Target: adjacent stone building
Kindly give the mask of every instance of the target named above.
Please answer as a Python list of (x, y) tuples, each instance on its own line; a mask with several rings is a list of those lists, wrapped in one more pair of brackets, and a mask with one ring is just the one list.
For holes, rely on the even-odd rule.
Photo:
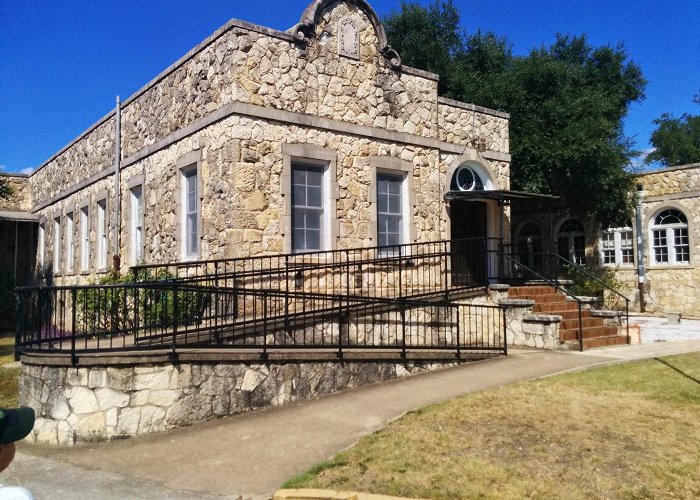
[(495, 200), (484, 201), (471, 230), (463, 228), (471, 202), (457, 201), (447, 207), (444, 198), (457, 172), (479, 180), (478, 189), (507, 190), (509, 186), (508, 114), (438, 97), (438, 76), (402, 65), (399, 55), (390, 46), (375, 11), (363, 0), (316, 0), (305, 10), (299, 23), (285, 33), (233, 19), (44, 163), (29, 178), (31, 213), (38, 217), (37, 265), (58, 285), (93, 281), (116, 264), (123, 270), (136, 263), (158, 263), (430, 241), (450, 238), (457, 213), (462, 236), (500, 236), (507, 228), (508, 217)]
[(700, 316), (700, 299), (696, 291), (700, 286), (700, 270), (697, 260), (700, 255), (700, 163), (644, 172), (637, 175), (637, 206), (635, 219), (618, 228), (603, 228), (593, 219), (582, 220), (571, 215), (563, 203), (546, 206), (519, 206), (514, 208), (512, 240), (523, 263), (537, 267), (537, 252), (554, 251), (573, 262), (584, 264), (591, 269), (610, 270), (621, 285), (620, 290), (630, 298), (634, 309), (655, 313), (679, 313), (692, 316)]

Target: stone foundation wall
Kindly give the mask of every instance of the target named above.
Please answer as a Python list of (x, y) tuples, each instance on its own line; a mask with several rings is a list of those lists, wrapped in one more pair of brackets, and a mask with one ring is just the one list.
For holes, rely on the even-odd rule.
[(34, 429), (27, 439), (32, 442), (55, 445), (70, 446), (80, 442), (109, 440), (162, 431), (265, 407), (275, 406), (447, 366), (455, 363), (419, 362), (402, 364), (389, 362), (334, 362), (267, 364), (248, 364), (240, 362), (192, 363), (159, 363), (88, 367), (42, 366), (24, 358), (20, 378), (20, 404), (35, 408), (37, 418)]

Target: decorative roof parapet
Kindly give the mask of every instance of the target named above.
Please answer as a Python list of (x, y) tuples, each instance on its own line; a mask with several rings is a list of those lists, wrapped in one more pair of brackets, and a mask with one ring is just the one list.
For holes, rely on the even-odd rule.
[[(315, 35), (315, 28), (318, 23), (322, 13), (328, 5), (338, 0), (315, 0), (306, 8), (301, 17), (300, 22), (293, 26), (288, 32), (300, 43), (308, 44)], [(388, 43), (385, 31), (380, 19), (373, 8), (364, 0), (344, 0), (355, 5), (366, 14), (375, 29), (379, 42), (380, 52), (389, 62), (394, 69), (400, 69), (402, 65), (401, 58), (397, 51), (391, 47)]]

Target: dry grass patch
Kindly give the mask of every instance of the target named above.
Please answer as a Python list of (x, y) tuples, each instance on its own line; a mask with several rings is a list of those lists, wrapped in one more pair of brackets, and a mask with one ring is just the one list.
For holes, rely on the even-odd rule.
[(413, 412), (363, 440), (356, 446), (288, 483), (285, 487), (316, 487), (438, 499), (475, 498), (699, 498), (700, 491), (700, 384), (689, 377), (700, 379), (700, 353), (685, 355), (622, 365), (517, 384), (470, 395)]

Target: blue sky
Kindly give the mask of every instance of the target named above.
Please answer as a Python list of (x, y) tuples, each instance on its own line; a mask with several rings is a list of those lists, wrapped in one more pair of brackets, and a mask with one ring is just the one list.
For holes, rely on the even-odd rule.
[[(236, 18), (278, 29), (286, 29), (296, 23), (310, 0), (118, 0), (0, 0), (0, 169), (11, 172), (21, 172), (38, 166), (113, 108), (116, 94), (125, 99), (230, 19)], [(518, 55), (553, 41), (555, 33), (588, 34), (593, 45), (623, 43), (632, 60), (640, 65), (648, 82), (646, 101), (633, 106), (625, 124), (625, 133), (634, 139), (638, 149), (647, 150), (654, 120), (666, 111), (678, 116), (683, 113), (700, 114), (700, 107), (690, 101), (700, 89), (700, 0), (616, 0), (543, 0), (531, 3), (519, 0), (453, 0), (461, 12), (464, 29), (470, 32), (478, 28), (490, 30), (507, 37)], [(382, 17), (399, 6), (399, 0), (369, 0)], [(432, 0), (417, 0), (422, 4), (430, 4)]]

